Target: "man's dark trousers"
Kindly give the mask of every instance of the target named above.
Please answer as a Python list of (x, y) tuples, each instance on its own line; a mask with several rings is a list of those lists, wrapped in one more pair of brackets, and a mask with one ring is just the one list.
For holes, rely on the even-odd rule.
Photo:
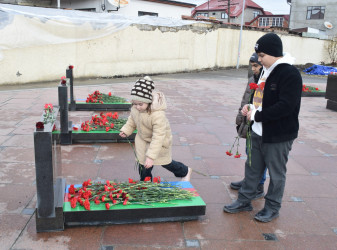
[(267, 193), (265, 197), (265, 207), (270, 209), (273, 211), (278, 212), (280, 208), (284, 191), (286, 176), (286, 165), (288, 160), (288, 156), (294, 140), (277, 143), (262, 143), (262, 137), (252, 131), (251, 140), (252, 140), (251, 159), (251, 167), (249, 164), (249, 158), (248, 156), (245, 165), (245, 176), (243, 184), (238, 193), (238, 201), (243, 202), (248, 202), (255, 198), (257, 187), (263, 175), (266, 166), (267, 166), (270, 178), (270, 182)]

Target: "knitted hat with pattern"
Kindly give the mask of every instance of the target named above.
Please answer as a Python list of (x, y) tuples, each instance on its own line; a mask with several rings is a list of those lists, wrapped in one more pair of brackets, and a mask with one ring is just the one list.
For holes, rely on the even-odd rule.
[(137, 80), (134, 86), (131, 91), (131, 96), (132, 100), (135, 100), (146, 103), (152, 103), (152, 92), (155, 87), (154, 83), (150, 77), (148, 76), (144, 76), (146, 77)]

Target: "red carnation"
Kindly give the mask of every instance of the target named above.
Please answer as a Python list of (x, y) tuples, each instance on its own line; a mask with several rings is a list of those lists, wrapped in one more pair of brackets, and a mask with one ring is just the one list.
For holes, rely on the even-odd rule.
[(242, 155), (237, 153), (234, 157), (235, 158), (240, 158), (241, 156)]
[(73, 208), (75, 208), (77, 203), (77, 199), (74, 198), (70, 200), (71, 206)]
[(73, 184), (71, 185), (70, 186), (68, 190), (69, 194), (75, 194), (75, 189)]
[(84, 203), (84, 207), (86, 210), (90, 210), (90, 203), (88, 199), (86, 199)]
[(108, 203), (106, 203), (105, 206), (108, 211), (110, 208), (110, 204)]
[(154, 183), (160, 183), (161, 182), (161, 178), (158, 176), (159, 177), (154, 177), (153, 180)]
[(258, 87), (258, 85), (257, 84), (252, 82), (252, 83), (249, 84), (250, 89), (256, 90)]
[(44, 129), (44, 123), (42, 122), (37, 122), (36, 125), (36, 129)]
[(226, 151), (226, 153), (228, 156), (232, 156), (233, 154), (232, 155), (231, 151)]
[(144, 181), (147, 182), (151, 181), (151, 177), (147, 176), (149, 177), (145, 177)]

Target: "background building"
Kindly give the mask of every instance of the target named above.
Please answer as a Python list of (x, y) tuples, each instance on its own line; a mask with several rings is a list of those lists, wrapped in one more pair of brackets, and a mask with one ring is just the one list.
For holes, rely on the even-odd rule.
[(316, 36), (322, 38), (328, 37), (332, 37), (337, 35), (337, 14), (337, 0), (287, 0), (291, 5), (290, 18), (290, 22), (289, 26), (290, 30), (294, 30), (300, 32), (304, 32), (310, 36)]
[(177, 0), (173, 1), (169, 0), (159, 0), (161, 1), (153, 0), (58, 0), (0, 0), (0, 3), (17, 4), (22, 5), (57, 8), (58, 4), (60, 4), (60, 8), (86, 11), (93, 12), (111, 12), (131, 16), (139, 16), (148, 15), (162, 17), (181, 19), (182, 14), (190, 16), (192, 9), (197, 6), (190, 0), (183, 1)]
[[(202, 16), (207, 17), (212, 19), (216, 19), (224, 22), (228, 22), (237, 24), (241, 23), (243, 0), (210, 0), (196, 7), (192, 12), (192, 16), (195, 17)], [(244, 22), (249, 22), (259, 15), (265, 14), (263, 8), (251, 0), (246, 0), (245, 5)], [(228, 20), (228, 8), (229, 12), (230, 20)], [(229, 3), (229, 8), (227, 7)]]

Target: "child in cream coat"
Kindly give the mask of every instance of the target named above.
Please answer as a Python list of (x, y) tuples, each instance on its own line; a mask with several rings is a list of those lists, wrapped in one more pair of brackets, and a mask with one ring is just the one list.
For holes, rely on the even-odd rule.
[(135, 139), (135, 147), (137, 159), (139, 162), (139, 166), (140, 180), (142, 181), (147, 177), (151, 177), (152, 181), (152, 173), (153, 165), (160, 165), (173, 173), (177, 177), (182, 177), (182, 181), (190, 181), (192, 169), (183, 164), (183, 163), (172, 160), (172, 137), (170, 125), (165, 113), (167, 107), (165, 98), (163, 93), (154, 91), (154, 84), (151, 78), (147, 76), (137, 81), (131, 91), (132, 104), (131, 113), (126, 123), (121, 129), (119, 135), (124, 138), (130, 135), (136, 128), (138, 132)]

